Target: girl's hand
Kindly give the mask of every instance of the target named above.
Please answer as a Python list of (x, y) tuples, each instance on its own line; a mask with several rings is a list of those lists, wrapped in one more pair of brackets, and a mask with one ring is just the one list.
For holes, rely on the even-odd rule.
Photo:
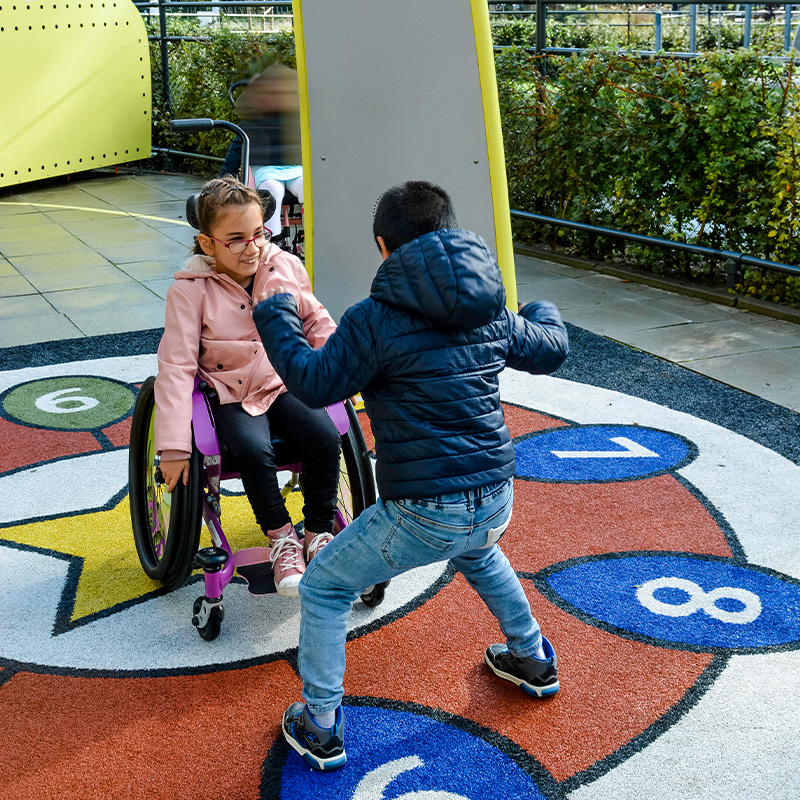
[(161, 471), (167, 487), (167, 492), (171, 493), (177, 485), (180, 479), (185, 486), (188, 482), (189, 472), (189, 459), (185, 460), (162, 460), (160, 464)]

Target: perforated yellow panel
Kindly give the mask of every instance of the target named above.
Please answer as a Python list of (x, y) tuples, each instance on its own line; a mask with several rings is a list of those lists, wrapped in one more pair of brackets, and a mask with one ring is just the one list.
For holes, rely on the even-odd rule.
[(17, 3), (0, 0), (0, 103), (2, 107), (0, 131), (0, 187), (149, 157), (151, 137), (151, 108), (150, 69), (147, 35), (140, 14), (128, 0), (113, 2), (71, 2)]

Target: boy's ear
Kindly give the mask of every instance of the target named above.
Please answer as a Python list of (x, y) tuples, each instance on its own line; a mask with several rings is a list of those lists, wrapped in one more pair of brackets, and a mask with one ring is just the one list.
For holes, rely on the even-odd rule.
[(214, 252), (213, 240), (206, 235), (201, 233), (197, 235), (197, 240), (201, 248), (206, 255), (213, 256)]
[(384, 259), (388, 258), (391, 253), (386, 246), (384, 239), (380, 235), (375, 238), (382, 256)]

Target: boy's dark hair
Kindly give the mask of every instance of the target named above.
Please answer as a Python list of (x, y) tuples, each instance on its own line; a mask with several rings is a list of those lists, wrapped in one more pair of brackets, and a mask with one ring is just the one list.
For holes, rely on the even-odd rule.
[(373, 234), (377, 244), (377, 237), (381, 236), (387, 249), (392, 252), (404, 244), (435, 230), (456, 227), (456, 221), (450, 197), (441, 187), (425, 181), (409, 181), (398, 186), (392, 187), (381, 196), (377, 204), (373, 222)]

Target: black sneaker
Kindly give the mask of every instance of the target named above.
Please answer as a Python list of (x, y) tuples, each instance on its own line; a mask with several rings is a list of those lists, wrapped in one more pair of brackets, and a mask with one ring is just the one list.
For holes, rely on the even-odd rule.
[(298, 753), (315, 769), (323, 771), (332, 770), (343, 766), (347, 760), (344, 748), (344, 722), (341, 706), (337, 708), (334, 725), (330, 728), (319, 727), (312, 719), (305, 704), (297, 702), (289, 706), (283, 715), (282, 728), (284, 737), (291, 747)]
[(533, 656), (521, 658), (511, 653), (505, 645), (495, 644), (488, 647), (485, 653), (485, 661), (489, 668), (499, 677), (512, 682), (529, 694), (540, 698), (552, 695), (559, 691), (556, 655), (550, 642), (542, 635), (542, 645), (545, 655), (544, 660)]

